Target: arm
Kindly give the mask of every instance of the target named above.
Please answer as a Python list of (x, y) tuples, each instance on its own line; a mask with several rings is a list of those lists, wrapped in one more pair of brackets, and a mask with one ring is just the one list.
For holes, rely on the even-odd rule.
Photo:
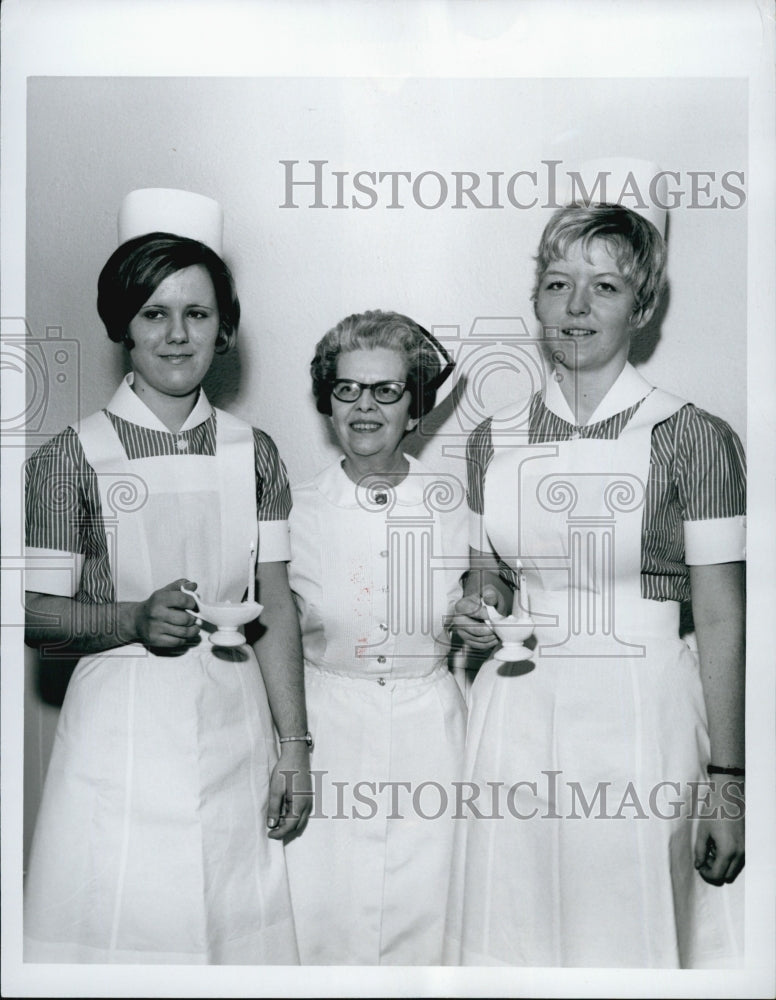
[(499, 642), (489, 624), (482, 624), (488, 619), (482, 608), (482, 602), (495, 606), (500, 613), (507, 614), (511, 611), (513, 595), (500, 573), (500, 566), (494, 552), (483, 549), (482, 543), (489, 545), (483, 523), (485, 479), (487, 470), (493, 455), (490, 420), (484, 420), (470, 435), (466, 448), (467, 484), (467, 499), (469, 514), (469, 533), (470, 541), (469, 558), (470, 567), (464, 581), (464, 596), (457, 603), (450, 623), (470, 650), (480, 656), (487, 654)]
[[(260, 620), (265, 630), (253, 644), (261, 669), (275, 726), (279, 736), (302, 736), (307, 730), (302, 653), (298, 619), (288, 582), (286, 563), (278, 562), (258, 563), (259, 600), (265, 605)], [(280, 757), (271, 775), (267, 822), (272, 839), (283, 839), (304, 829), (312, 806), (308, 747), (303, 741), (281, 744)]]
[[(701, 676), (708, 717), (711, 764), (727, 767), (744, 767), (745, 623), (744, 582), (744, 562), (690, 566), (693, 612), (699, 651)], [(713, 808), (724, 815), (699, 821), (695, 847), (696, 867), (704, 880), (718, 884), (735, 879), (744, 864), (743, 780), (711, 775), (714, 786), (706, 813)], [(735, 783), (735, 789), (729, 789), (742, 804), (739, 810), (721, 795), (721, 787), (730, 781)]]
[(81, 656), (136, 642), (141, 642), (149, 648), (167, 649), (198, 641), (199, 629), (195, 619), (184, 609), (197, 607), (194, 600), (179, 589), (184, 585), (193, 590), (196, 585), (182, 578), (156, 591), (144, 602), (124, 602), (100, 604), (86, 603), (68, 597), (27, 591), (26, 595), (25, 638), (28, 643), (52, 654)]

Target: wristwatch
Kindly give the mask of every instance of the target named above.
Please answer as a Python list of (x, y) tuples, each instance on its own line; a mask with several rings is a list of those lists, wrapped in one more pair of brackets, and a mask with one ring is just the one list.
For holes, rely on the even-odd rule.
[(312, 751), (314, 747), (314, 741), (311, 732), (308, 730), (304, 735), (298, 736), (293, 736), (279, 737), (279, 741), (281, 744), (291, 742), (305, 742), (309, 750)]

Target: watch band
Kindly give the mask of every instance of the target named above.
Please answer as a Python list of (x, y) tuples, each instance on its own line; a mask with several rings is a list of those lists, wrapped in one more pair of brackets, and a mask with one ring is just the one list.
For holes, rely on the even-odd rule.
[(305, 742), (310, 750), (312, 751), (314, 744), (313, 737), (309, 730), (304, 735), (279, 737), (279, 741), (281, 744), (291, 742)]

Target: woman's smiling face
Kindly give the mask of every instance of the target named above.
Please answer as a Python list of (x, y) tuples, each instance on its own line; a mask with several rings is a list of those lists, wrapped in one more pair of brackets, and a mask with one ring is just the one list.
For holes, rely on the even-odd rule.
[(134, 388), (153, 407), (153, 399), (188, 396), (196, 391), (212, 363), (219, 326), (219, 313), (213, 284), (206, 267), (194, 265), (175, 272), (162, 281), (130, 322), (128, 332), (134, 344), (130, 354), (135, 379)]
[[(347, 457), (361, 468), (368, 467), (369, 471), (378, 472), (390, 470), (405, 433), (416, 426), (417, 420), (408, 416), (412, 398), (408, 390), (395, 404), (380, 404), (374, 400), (371, 390), (365, 388), (355, 402), (343, 402), (332, 396), (331, 401), (333, 426), (338, 439)], [(382, 381), (405, 381), (407, 376), (407, 363), (402, 352), (383, 347), (357, 349), (341, 353), (337, 359), (336, 379), (347, 379), (370, 385)]]
[(551, 263), (539, 283), (535, 306), (536, 314), (542, 325), (544, 337), (549, 340), (555, 365), (577, 372), (594, 372), (617, 377), (627, 361), (632, 334), (639, 324), (632, 322), (636, 304), (634, 292), (629, 282), (621, 275), (617, 261), (603, 239), (592, 239), (584, 254), (581, 243), (573, 244), (565, 257)]

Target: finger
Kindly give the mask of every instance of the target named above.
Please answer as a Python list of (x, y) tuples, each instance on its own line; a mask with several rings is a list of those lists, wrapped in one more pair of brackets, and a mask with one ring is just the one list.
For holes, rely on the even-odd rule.
[(149, 637), (149, 644), (156, 647), (175, 648), (195, 640), (199, 638), (199, 629), (195, 627), (182, 628), (178, 626), (169, 626), (165, 625), (150, 630)]
[(482, 592), (482, 600), (487, 604), (494, 607), (497, 607), (501, 599), (501, 595), (497, 589), (492, 585), (488, 584), (483, 587)]
[(462, 621), (458, 621), (455, 626), (462, 636), (474, 640), (494, 643), (498, 640), (491, 626), (482, 625), (471, 619), (465, 619)]
[(190, 628), (198, 620), (198, 616), (188, 613), (187, 609), (178, 610), (170, 607), (164, 617), (164, 621), (171, 626)]
[(470, 595), (462, 598), (458, 600), (455, 606), (455, 613), (470, 616), (475, 614), (481, 607), (481, 598)]
[(714, 843), (705, 830), (700, 829), (696, 836), (694, 851), (694, 867), (699, 870), (705, 863), (709, 844)]
[(284, 799), (285, 783), (274, 768), (270, 780), (268, 795), (267, 812), (267, 821), (268, 835), (272, 837), (272, 831), (274, 831), (279, 827), (284, 810)]
[(737, 854), (731, 861), (724, 876), (724, 881), (730, 883), (734, 881), (744, 867), (745, 861), (745, 856), (742, 854)]
[(718, 849), (714, 838), (709, 837), (707, 841), (705, 857), (700, 865), (696, 864), (698, 872), (705, 881), (718, 885), (723, 882), (730, 862), (730, 856)]
[(492, 629), (488, 626), (482, 626), (470, 619), (466, 619), (462, 622), (457, 622), (455, 626), (464, 642), (470, 644), (476, 644), (488, 647), (495, 645), (499, 641)]
[(196, 601), (191, 595), (184, 593), (180, 590), (169, 590), (164, 592), (163, 602), (166, 607), (173, 609), (196, 609), (197, 605)]

